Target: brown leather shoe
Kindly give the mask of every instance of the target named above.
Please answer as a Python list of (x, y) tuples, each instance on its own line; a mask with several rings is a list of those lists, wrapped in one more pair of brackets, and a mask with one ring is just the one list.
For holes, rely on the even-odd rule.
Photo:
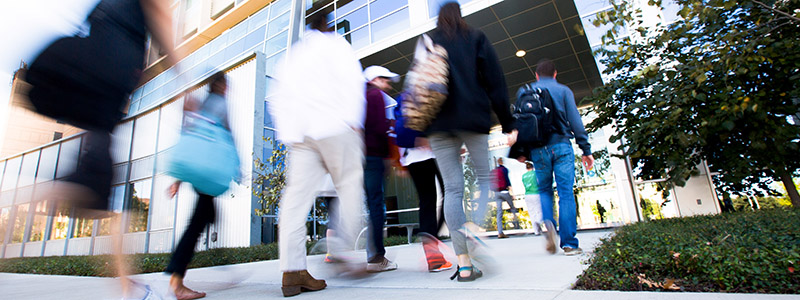
[(323, 289), (327, 286), (324, 280), (318, 280), (314, 278), (305, 270), (300, 271), (286, 272), (283, 273), (282, 284), (282, 290), (284, 297), (288, 297), (297, 295), (305, 291), (315, 291)]

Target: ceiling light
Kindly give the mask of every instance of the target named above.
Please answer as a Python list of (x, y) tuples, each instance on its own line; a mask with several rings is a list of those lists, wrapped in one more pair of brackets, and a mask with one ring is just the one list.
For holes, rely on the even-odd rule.
[(519, 50), (516, 52), (516, 56), (518, 57), (522, 57), (526, 55), (526, 51), (524, 50)]

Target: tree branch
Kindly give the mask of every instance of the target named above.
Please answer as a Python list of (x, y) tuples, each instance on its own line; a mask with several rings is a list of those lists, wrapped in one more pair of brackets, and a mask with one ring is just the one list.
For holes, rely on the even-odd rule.
[(792, 21), (800, 23), (800, 18), (798, 18), (790, 14), (767, 5), (757, 0), (753, 0), (753, 2), (765, 8), (774, 12), (785, 16), (792, 20)]

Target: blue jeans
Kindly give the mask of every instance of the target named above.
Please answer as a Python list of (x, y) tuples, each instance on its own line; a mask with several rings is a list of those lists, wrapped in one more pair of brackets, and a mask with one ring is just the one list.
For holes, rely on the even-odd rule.
[(367, 252), (368, 260), (372, 261), (378, 258), (383, 258), (386, 252), (383, 243), (383, 228), (385, 221), (384, 179), (385, 166), (382, 157), (371, 156), (367, 156), (364, 168), (364, 179), (365, 191), (367, 199), (367, 205), (369, 212), (369, 238), (367, 242)]
[(573, 188), (575, 178), (574, 151), (570, 143), (560, 143), (537, 148), (532, 150), (531, 155), (538, 181), (539, 192), (542, 209), (543, 220), (555, 223), (553, 216), (553, 180), (554, 176), (559, 197), (559, 224), (560, 247), (578, 248), (579, 242), (576, 236), (577, 227), (576, 214), (576, 206)]

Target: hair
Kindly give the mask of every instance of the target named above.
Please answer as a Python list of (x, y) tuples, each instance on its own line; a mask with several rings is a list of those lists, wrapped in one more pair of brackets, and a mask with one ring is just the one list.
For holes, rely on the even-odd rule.
[(526, 169), (533, 169), (533, 164), (530, 162), (526, 162), (525, 165), (526, 165)]
[(460, 6), (457, 2), (448, 2), (441, 6), (438, 16), (437, 24), (437, 28), (442, 31), (447, 38), (452, 39), (458, 34), (466, 34), (469, 26), (462, 17)]
[(554, 77), (556, 70), (555, 65), (553, 61), (545, 58), (541, 60), (537, 63), (536, 72), (539, 76)]
[(222, 71), (218, 71), (210, 77), (209, 82), (209, 92), (212, 93), (221, 93), (220, 89), (223, 87), (227, 87), (227, 79), (225, 73)]
[(326, 32), (332, 30), (328, 25), (327, 13), (322, 12), (324, 11), (320, 11), (315, 13), (309, 17), (308, 23), (310, 28), (322, 32)]

